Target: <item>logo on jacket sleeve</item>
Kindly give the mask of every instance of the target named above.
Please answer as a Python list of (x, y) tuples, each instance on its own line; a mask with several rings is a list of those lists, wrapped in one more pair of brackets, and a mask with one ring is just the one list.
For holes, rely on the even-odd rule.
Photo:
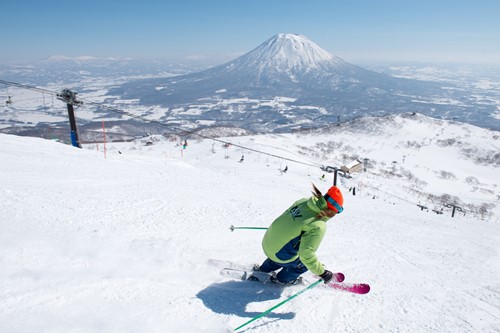
[(294, 220), (298, 217), (302, 217), (301, 211), (300, 210), (298, 206), (295, 206), (290, 209), (290, 213), (292, 217)]

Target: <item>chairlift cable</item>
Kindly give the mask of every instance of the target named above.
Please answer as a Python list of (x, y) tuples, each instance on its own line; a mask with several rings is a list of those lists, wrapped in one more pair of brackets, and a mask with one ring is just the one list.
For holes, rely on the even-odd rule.
[(41, 88), (34, 86), (23, 84), (21, 84), (14, 82), (3, 80), (0, 79), (0, 83), (2, 83), (6, 85), (14, 86), (19, 88), (31, 90), (39, 92), (44, 92), (48, 94), (58, 95), (57, 94), (57, 93), (53, 91)]

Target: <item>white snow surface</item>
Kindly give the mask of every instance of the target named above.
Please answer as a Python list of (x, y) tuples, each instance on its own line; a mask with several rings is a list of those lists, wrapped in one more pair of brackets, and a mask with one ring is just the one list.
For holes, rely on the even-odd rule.
[[(319, 181), (322, 171), (313, 167), (292, 163), (234, 147), (227, 150), (211, 141), (190, 141), (188, 148), (182, 151), (178, 144), (162, 139), (147, 147), (141, 142), (108, 144), (106, 157), (92, 145), (79, 149), (52, 141), (0, 134), (0, 332), (228, 332), (304, 288), (300, 285), (284, 288), (247, 281), (238, 281), (219, 274), (219, 269), (207, 262), (210, 258), (250, 265), (265, 260), (261, 247), (262, 230), (229, 230), (229, 225), (266, 227), (295, 200), (310, 195), (312, 181), (325, 192), (332, 183)], [(461, 214), (451, 218), (449, 211), (442, 215), (421, 211), (410, 203), (373, 197), (361, 188), (356, 196), (349, 194), (349, 181), (340, 179), (345, 199), (345, 211), (329, 221), (327, 233), (317, 254), (328, 269), (344, 272), (347, 282), (365, 282), (371, 285), (370, 294), (358, 295), (313, 288), (242, 329), (247, 332), (500, 332), (500, 227), (497, 219), (485, 220)], [(333, 140), (337, 137), (275, 135), (231, 138), (233, 142), (307, 162), (297, 147), (314, 145), (318, 141)], [(498, 172), (488, 171), (479, 182), (490, 182), (498, 192)], [(465, 162), (450, 153), (451, 165), (460, 167)], [(278, 173), (285, 164), (289, 166), (288, 174)], [(370, 182), (370, 174), (363, 174), (365, 184)], [(408, 163), (418, 165), (415, 154)], [(243, 153), (246, 161), (237, 163)]]

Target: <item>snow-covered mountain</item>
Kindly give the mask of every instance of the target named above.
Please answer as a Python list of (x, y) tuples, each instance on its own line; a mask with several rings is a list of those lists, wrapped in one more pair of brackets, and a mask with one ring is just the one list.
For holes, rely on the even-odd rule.
[[(491, 160), (500, 149), (498, 132), (418, 115), (409, 115), (368, 118), (306, 134), (276, 134), (224, 138), (234, 144), (228, 147), (217, 141), (189, 139), (188, 148), (160, 136), (127, 143), (108, 143), (105, 160), (102, 143), (78, 149), (52, 141), (0, 134), (0, 332), (228, 332), (305, 288), (299, 285), (285, 288), (238, 280), (219, 274), (219, 268), (208, 263), (211, 258), (249, 265), (263, 261), (262, 230), (229, 230), (229, 225), (266, 227), (294, 201), (310, 195), (312, 181), (324, 192), (332, 185), (332, 173), (321, 180), (324, 171), (314, 165), (343, 165), (355, 158), (368, 159), (367, 170), (347, 178), (339, 177), (339, 185), (344, 194), (344, 212), (328, 222), (328, 229), (317, 254), (327, 268), (345, 273), (346, 282), (368, 282), (372, 288), (368, 295), (353, 295), (314, 287), (247, 326), (244, 331), (259, 333), (280, 332), (497, 332), (500, 312), (499, 208), (499, 156)], [(447, 203), (454, 203), (465, 209), (452, 217)], [(288, 173), (278, 172), (288, 165)]]
[(458, 87), (440, 83), (397, 78), (375, 72), (350, 64), (326, 51), (302, 35), (288, 34), (278, 34), (251, 51), (232, 61), (201, 72), (168, 78), (133, 81), (111, 90), (109, 95), (131, 100), (139, 100), (141, 105), (158, 105), (168, 109), (162, 120), (215, 121), (219, 124), (229, 124), (256, 131), (288, 131), (299, 128), (319, 127), (343, 120), (368, 115), (381, 115), (405, 112), (418, 112), (439, 118), (455, 119), (487, 127), (500, 128), (500, 124), (493, 116), (497, 110), (495, 103), (480, 101)]
[(277, 34), (252, 51), (225, 65), (229, 70), (253, 70), (257, 68), (259, 73), (274, 72), (287, 72), (291, 75), (296, 75), (313, 70), (321, 69), (326, 71), (330, 70), (332, 66), (339, 68), (348, 65), (341, 59), (334, 56), (317, 45), (303, 35), (291, 34)]

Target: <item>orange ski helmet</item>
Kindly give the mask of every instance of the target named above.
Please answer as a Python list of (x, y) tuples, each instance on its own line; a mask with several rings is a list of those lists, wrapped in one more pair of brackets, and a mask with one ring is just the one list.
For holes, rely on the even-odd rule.
[(340, 214), (343, 210), (343, 196), (339, 188), (335, 186), (332, 186), (324, 196), (324, 197), (327, 202), (327, 204), (328, 208)]

